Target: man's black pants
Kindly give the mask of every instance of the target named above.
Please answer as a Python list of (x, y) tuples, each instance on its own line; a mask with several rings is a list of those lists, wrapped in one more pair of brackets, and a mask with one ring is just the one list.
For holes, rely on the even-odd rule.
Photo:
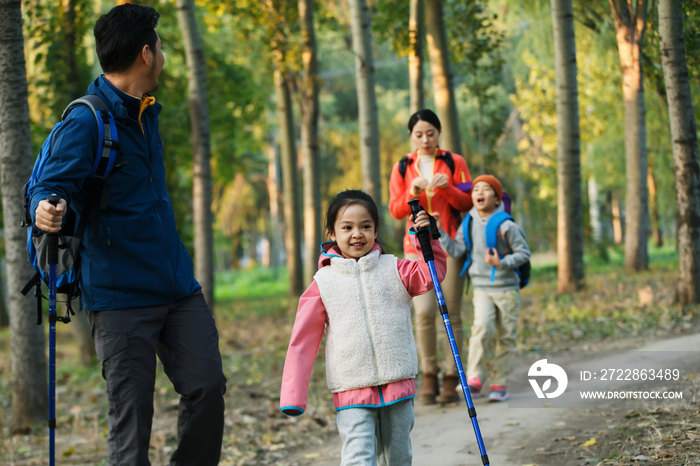
[(102, 365), (102, 374), (107, 383), (107, 393), (109, 402), (108, 435), (109, 465), (150, 465), (148, 455), (154, 406), (153, 402), (156, 371), (156, 353), (162, 362), (165, 372), (181, 396), (178, 417), (178, 445), (171, 457), (171, 465), (217, 465), (220, 459), (224, 422), (224, 395), (226, 387), (218, 345), (218, 335), (213, 318), (202, 293), (199, 291), (182, 301), (160, 306), (106, 311), (88, 312), (97, 353)]

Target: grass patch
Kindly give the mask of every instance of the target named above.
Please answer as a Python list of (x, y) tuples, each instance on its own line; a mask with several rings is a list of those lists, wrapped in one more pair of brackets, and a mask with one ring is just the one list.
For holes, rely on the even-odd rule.
[(215, 279), (215, 299), (219, 302), (224, 302), (239, 299), (252, 299), (274, 297), (279, 297), (288, 294), (289, 289), (287, 269), (283, 267), (271, 268), (256, 266), (250, 269), (225, 271), (216, 274)]

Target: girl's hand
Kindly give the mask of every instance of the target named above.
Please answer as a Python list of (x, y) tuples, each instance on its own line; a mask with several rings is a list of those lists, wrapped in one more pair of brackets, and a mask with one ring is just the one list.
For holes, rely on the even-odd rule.
[(485, 262), (490, 265), (494, 266), (498, 268), (501, 264), (501, 261), (496, 250), (492, 248), (491, 248), (489, 249), (488, 249), (485, 255)]
[(430, 186), (433, 188), (443, 188), (447, 187), (449, 183), (448, 179), (445, 175), (441, 173), (438, 173), (433, 176)]
[(428, 182), (424, 178), (418, 177), (413, 179), (410, 190), (410, 194), (416, 197), (421, 195), (424, 190), (430, 186)]
[(419, 228), (430, 228), (430, 220), (427, 214), (424, 210), (422, 210), (417, 214), (416, 215), (414, 221), (414, 226), (416, 230)]

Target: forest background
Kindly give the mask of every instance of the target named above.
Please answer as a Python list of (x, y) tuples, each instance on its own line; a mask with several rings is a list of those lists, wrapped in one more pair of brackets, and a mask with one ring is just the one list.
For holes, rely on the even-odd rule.
[[(532, 251), (555, 251), (557, 230), (556, 97), (552, 22), (549, 1), (510, 2), (497, 0), (468, 2), (446, 0), (443, 7), (454, 72), (454, 90), (462, 147), (453, 151), (464, 155), (473, 178), (483, 171), (498, 175), (513, 200), (513, 214), (526, 231)], [(264, 253), (266, 240), (279, 232), (270, 228), (269, 162), (280, 164), (271, 37), (278, 26), (289, 40), (286, 59), (292, 85), (301, 86), (301, 47), (296, 2), (279, 2), (278, 18), (259, 10), (258, 2), (198, 2), (196, 11), (206, 59), (210, 126), (215, 249), (214, 262), (217, 272), (257, 263), (277, 265), (281, 260)], [(581, 170), (586, 244), (623, 242), (625, 185), (624, 108), (621, 103), (622, 79), (612, 19), (589, 28), (583, 1), (575, 15), (581, 136)], [(94, 51), (91, 29), (97, 16), (113, 7), (111, 2), (79, 0), (60, 2), (24, 1), (26, 47), (33, 154), (37, 151), (68, 101), (83, 94), (89, 82), (101, 73)], [(321, 211), (337, 191), (362, 186), (355, 68), (347, 0), (317, 2), (316, 21), (320, 92), (319, 140)], [(160, 121), (170, 191), (182, 240), (194, 254), (192, 206), (193, 165), (188, 92), (188, 69), (174, 1), (146, 2), (160, 11), (159, 30), (167, 60), (156, 97), (164, 106)], [(388, 202), (388, 179), (393, 165), (411, 149), (406, 126), (409, 117), (408, 2), (375, 2), (373, 17), (376, 104), (378, 114), (382, 199)], [(656, 188), (650, 195), (652, 230), (671, 243), (675, 237), (675, 190), (667, 105), (661, 67), (655, 9), (652, 5), (643, 48), (649, 167)], [(685, 22), (687, 55), (692, 78), (697, 76), (697, 26), (694, 10)], [(396, 253), (401, 251), (402, 224), (384, 211), (385, 239)], [(292, 95), (295, 139), (299, 146), (300, 98), (298, 91)], [(475, 48), (473, 39), (489, 40), (473, 67), (465, 50)], [(430, 66), (425, 65), (425, 108), (433, 108)], [(66, 3), (74, 4), (74, 27), (66, 28)], [(697, 114), (698, 80), (690, 79)], [(306, 161), (298, 156), (298, 170), (303, 173)]]

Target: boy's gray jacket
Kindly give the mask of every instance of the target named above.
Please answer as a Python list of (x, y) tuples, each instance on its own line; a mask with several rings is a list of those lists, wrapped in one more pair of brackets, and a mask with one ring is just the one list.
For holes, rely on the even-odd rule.
[[(469, 213), (472, 217), (471, 233), (472, 247), (471, 262), (468, 271), (471, 282), (474, 287), (491, 291), (501, 291), (520, 288), (520, 280), (515, 269), (530, 259), (530, 251), (525, 239), (525, 235), (520, 227), (512, 221), (507, 220), (501, 224), (500, 229), (501, 234), (506, 240), (512, 252), (501, 259), (501, 266), (496, 269), (495, 280), (491, 281), (492, 266), (486, 263), (485, 258), (487, 250), (485, 232), (486, 222), (481, 219), (477, 209), (473, 207)], [(460, 226), (453, 240), (448, 234), (442, 231), (440, 241), (447, 254), (453, 257), (461, 257), (466, 251), (462, 226)], [(493, 213), (503, 210), (501, 205)]]

